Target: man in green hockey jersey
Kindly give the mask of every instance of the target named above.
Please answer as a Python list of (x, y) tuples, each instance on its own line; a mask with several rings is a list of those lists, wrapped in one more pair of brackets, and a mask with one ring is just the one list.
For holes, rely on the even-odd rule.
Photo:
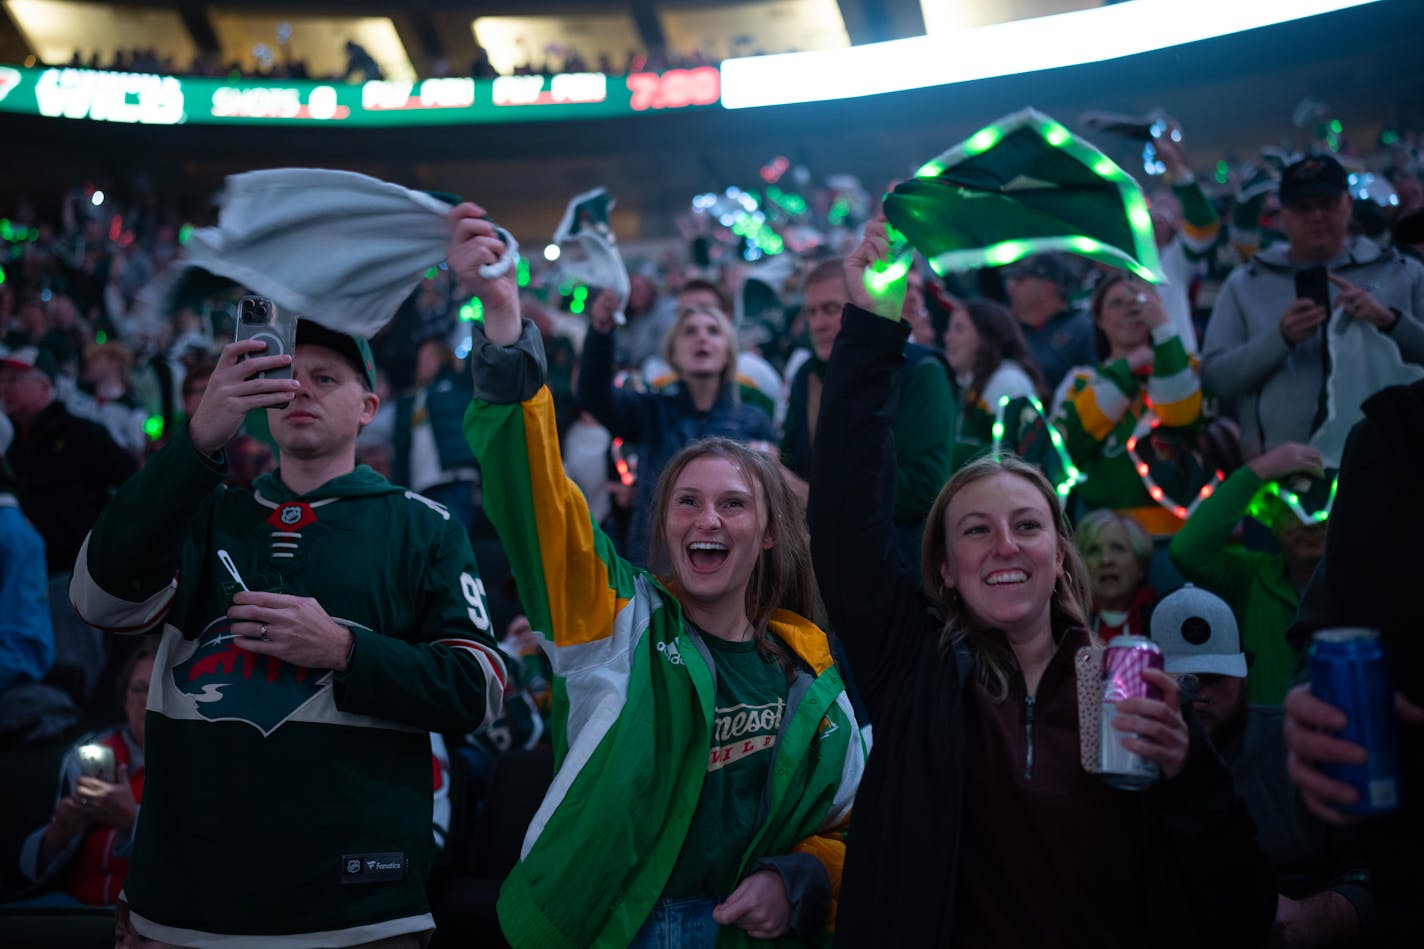
[[(124, 894), (136, 930), (150, 938), (193, 948), (250, 943), (273, 947), (420, 946), (434, 927), (423, 890), (432, 859), (430, 731), (465, 733), (500, 713), (505, 669), (492, 639), (482, 586), (464, 528), (444, 508), (355, 464), (355, 437), (378, 409), (370, 351), (365, 341), (301, 320), (293, 355), (266, 355), (262, 341), (239, 341), (226, 346), (191, 422), (123, 487), (92, 531), (78, 557), (71, 594), (82, 617), (119, 634), (160, 626), (163, 636), (147, 701), (146, 787)], [(224, 448), (253, 409), (265, 409), (282, 464), (245, 491), (223, 488)], [(266, 375), (290, 365), (292, 379)]]

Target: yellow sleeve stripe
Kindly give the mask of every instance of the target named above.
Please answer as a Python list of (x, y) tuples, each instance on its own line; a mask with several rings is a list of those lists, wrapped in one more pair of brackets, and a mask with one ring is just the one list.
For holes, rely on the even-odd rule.
[[(1079, 420), (1086, 434), (1097, 441), (1104, 441), (1118, 422), (1111, 417), (1100, 407), (1096, 385), (1087, 385), (1072, 397), (1072, 401), (1077, 411)], [(1109, 385), (1113, 393), (1120, 397), (1115, 388)]]
[(1181, 230), (1188, 243), (1196, 250), (1203, 249), (1215, 241), (1219, 234), (1221, 225), (1219, 220), (1215, 220), (1211, 224), (1203, 226), (1197, 226), (1187, 222), (1183, 222)]
[(1150, 404), (1162, 423), (1169, 426), (1182, 426), (1194, 422), (1200, 415), (1202, 401), (1199, 378), (1195, 369), (1189, 367), (1169, 376), (1150, 378), (1148, 387)]
[(532, 505), (551, 629), (547, 631), (557, 647), (585, 643), (610, 637), (616, 612), (628, 601), (618, 597), (611, 584), (608, 566), (599, 552), (599, 540), (613, 557), (608, 540), (595, 530), (583, 494), (564, 472), (559, 452), (550, 391), (546, 387), (521, 406), (526, 437)]

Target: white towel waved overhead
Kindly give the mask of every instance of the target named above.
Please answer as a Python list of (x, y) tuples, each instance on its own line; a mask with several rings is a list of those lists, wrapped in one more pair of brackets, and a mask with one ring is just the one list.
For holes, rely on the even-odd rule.
[[(158, 282), (147, 304), (166, 314), (195, 269), (227, 279), (334, 330), (369, 338), (390, 321), (426, 271), (444, 260), (449, 238), (447, 215), (452, 206), (428, 194), (357, 173), (337, 170), (288, 168), (251, 172), (227, 177), (217, 226), (194, 231), (182, 256)], [(510, 247), (498, 268), (514, 265), (518, 246), (507, 232), (499, 232)]]

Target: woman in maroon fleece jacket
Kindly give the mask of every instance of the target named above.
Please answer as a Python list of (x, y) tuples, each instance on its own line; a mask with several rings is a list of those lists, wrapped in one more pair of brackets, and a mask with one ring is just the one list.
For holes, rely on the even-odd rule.
[(1126, 746), (1157, 762), (1165, 778), (1143, 793), (1115, 790), (1080, 768), (1073, 654), (1087, 642), (1085, 574), (1054, 493), (1040, 473), (1014, 458), (977, 460), (955, 474), (931, 510), (924, 539), (922, 590), (895, 554), (891, 517), (893, 388), (906, 330), (896, 322), (897, 301), (872, 299), (863, 291), (864, 268), (886, 256), (883, 221), (872, 224), (862, 247), (848, 260), (848, 281), (858, 299), (848, 308), (827, 372), (811, 482), (810, 520), (815, 569), (833, 626), (845, 645), (875, 729), (875, 742), (853, 815), (837, 927), (837, 944), (939, 946), (1256, 946), (1268, 936), (1275, 908), (1274, 880), (1254, 842), (1254, 828), (1202, 731), (1184, 719), (1173, 679), (1153, 676), (1166, 699), (1123, 702)]

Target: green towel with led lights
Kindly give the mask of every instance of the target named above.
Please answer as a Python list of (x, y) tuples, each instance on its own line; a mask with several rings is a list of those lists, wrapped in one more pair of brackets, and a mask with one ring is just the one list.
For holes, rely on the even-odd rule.
[(1007, 264), (1030, 254), (1053, 251), (1073, 253), (1130, 271), (1155, 283), (1163, 279), (1145, 198), (1138, 183), (1094, 146), (1031, 107), (1002, 118), (924, 165), (915, 177), (899, 183), (885, 201), (886, 218), (929, 262), (936, 273)]

